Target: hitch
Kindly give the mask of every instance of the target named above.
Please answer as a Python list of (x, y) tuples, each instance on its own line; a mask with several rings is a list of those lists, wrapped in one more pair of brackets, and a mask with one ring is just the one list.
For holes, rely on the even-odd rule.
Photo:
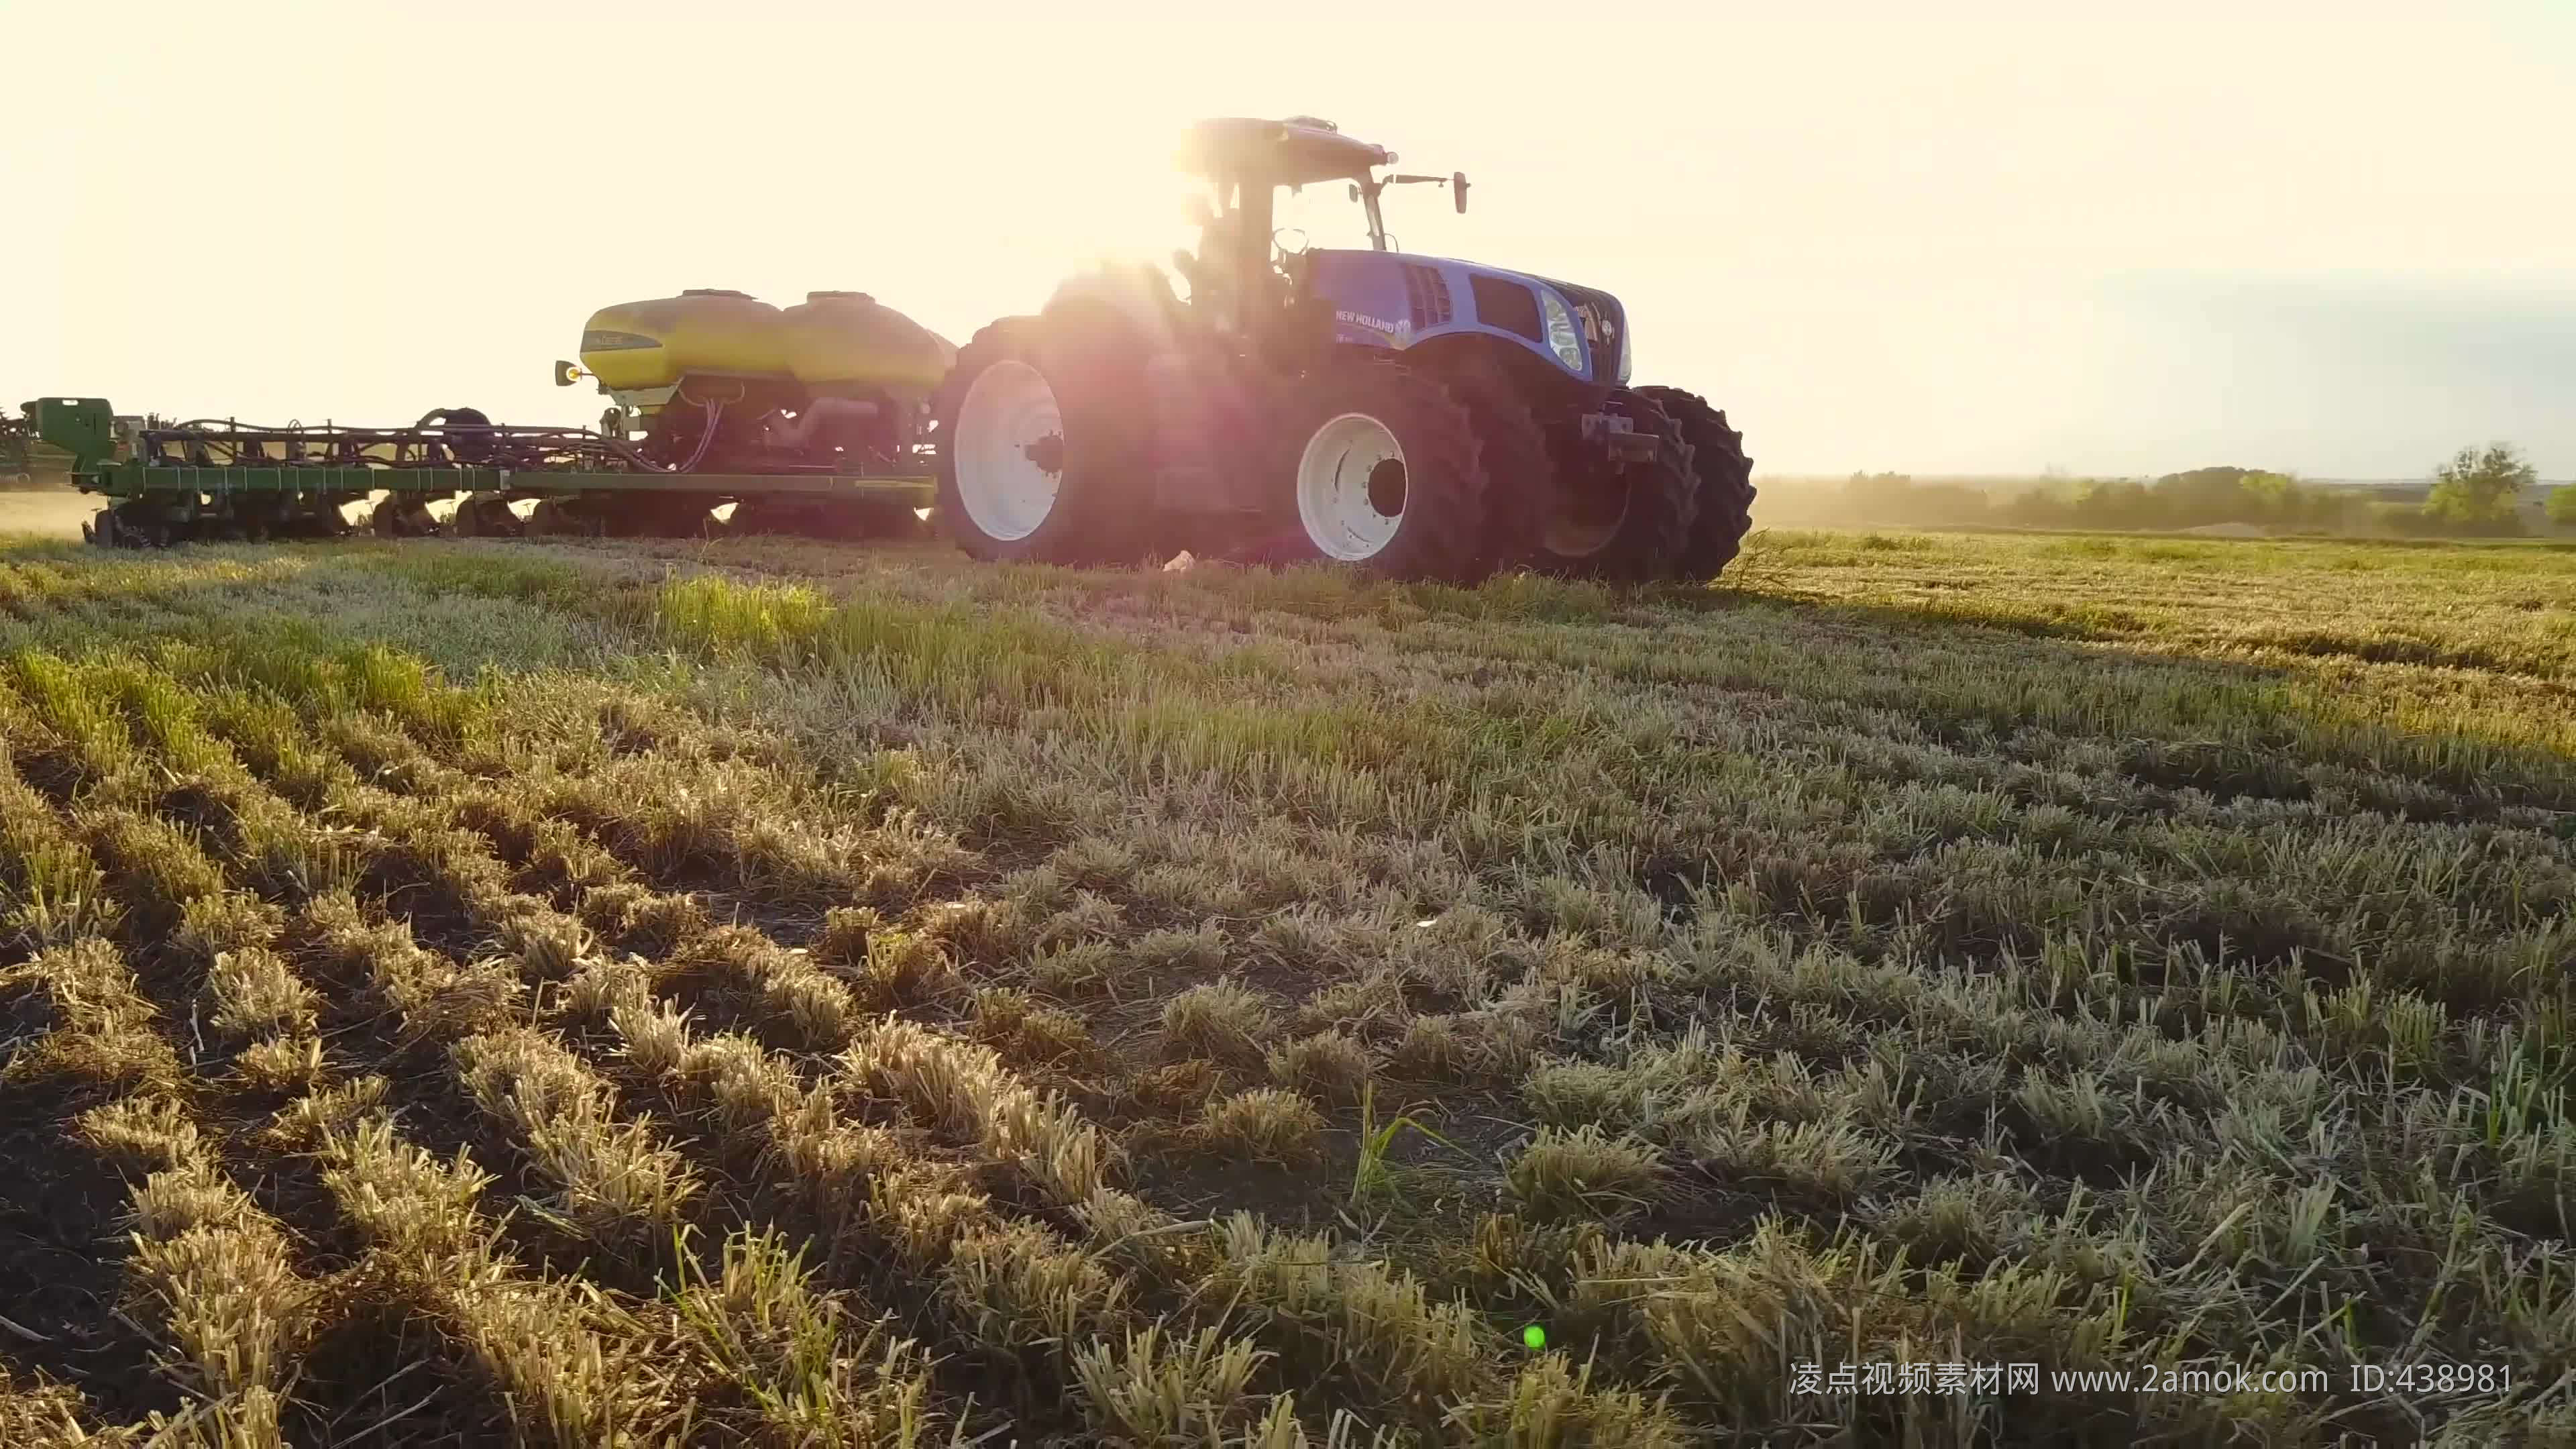
[(1621, 463), (1654, 461), (1660, 458), (1662, 439), (1654, 434), (1636, 432), (1633, 419), (1626, 416), (1602, 413), (1586, 413), (1580, 418), (1580, 436), (1586, 444), (1600, 444), (1613, 461)]

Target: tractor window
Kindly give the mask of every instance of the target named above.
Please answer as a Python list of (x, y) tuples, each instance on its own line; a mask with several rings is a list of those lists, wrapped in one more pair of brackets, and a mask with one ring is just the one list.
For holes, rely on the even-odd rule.
[(1350, 182), (1337, 180), (1312, 183), (1296, 192), (1282, 190), (1276, 199), (1276, 245), (1288, 250), (1313, 249), (1368, 249), (1371, 245), (1364, 206), (1349, 197)]

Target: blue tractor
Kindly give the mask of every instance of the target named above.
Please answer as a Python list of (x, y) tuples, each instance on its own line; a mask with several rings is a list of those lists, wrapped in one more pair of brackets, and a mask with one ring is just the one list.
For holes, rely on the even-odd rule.
[[(1037, 315), (1002, 319), (976, 334), (932, 399), (941, 529), (975, 558), (1082, 564), (1135, 563), (1187, 550), (1267, 561), (1324, 560), (1391, 577), (1469, 583), (1510, 567), (1626, 582), (1713, 578), (1736, 554), (1750, 521), (1750, 462), (1724, 414), (1687, 391), (1631, 385), (1628, 318), (1615, 296), (1548, 278), (1393, 249), (1381, 204), (1390, 187), (1443, 183), (1464, 212), (1467, 178), (1392, 173), (1397, 156), (1314, 118), (1205, 120), (1189, 130), (1180, 164), (1211, 188), (1198, 204), (1199, 246), (1172, 259), (1189, 292), (1184, 302), (1157, 267), (1108, 268), (1068, 280)], [(1343, 188), (1364, 213), (1368, 248), (1304, 248), (1277, 224), (1277, 197), (1316, 186)]]

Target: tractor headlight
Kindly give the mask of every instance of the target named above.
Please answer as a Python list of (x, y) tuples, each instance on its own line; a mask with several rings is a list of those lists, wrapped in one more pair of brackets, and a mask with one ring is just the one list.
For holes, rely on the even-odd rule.
[(1625, 386), (1629, 383), (1631, 375), (1633, 331), (1627, 320), (1623, 316), (1619, 330), (1619, 344), (1616, 379), (1618, 385)]
[(1564, 301), (1551, 289), (1542, 288), (1540, 292), (1549, 347), (1559, 361), (1570, 371), (1580, 374), (1584, 368), (1581, 341), (1570, 310)]

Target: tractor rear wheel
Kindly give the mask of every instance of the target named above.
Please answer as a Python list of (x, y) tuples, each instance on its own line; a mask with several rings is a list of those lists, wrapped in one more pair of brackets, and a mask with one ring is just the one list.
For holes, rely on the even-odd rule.
[(1145, 347), (1132, 326), (1107, 306), (1073, 303), (1039, 316), (1004, 319), (982, 329), (960, 354), (932, 400), (939, 454), (935, 516), (949, 539), (978, 560), (1086, 565), (1136, 561), (1144, 553), (1151, 520), (1137, 494), (1146, 475), (1142, 406)]
[(1542, 572), (1618, 582), (1647, 582), (1670, 577), (1687, 541), (1697, 501), (1688, 445), (1662, 407), (1643, 395), (1622, 388), (1611, 395), (1610, 406), (1631, 419), (1636, 430), (1656, 436), (1661, 444), (1654, 460), (1603, 464), (1585, 473), (1562, 476), (1552, 496), (1530, 561)]
[(1490, 573), (1493, 559), (1486, 546), (1487, 479), (1470, 415), (1437, 377), (1374, 358), (1341, 358), (1300, 381), (1293, 396), (1294, 503), (1306, 546), (1316, 557), (1394, 578), (1474, 584)]
[(1681, 578), (1701, 583), (1716, 577), (1737, 556), (1751, 524), (1751, 508), (1757, 491), (1750, 481), (1751, 460), (1744, 451), (1741, 432), (1729, 426), (1725, 414), (1696, 394), (1670, 387), (1648, 387), (1639, 390), (1660, 404), (1677, 423), (1691, 447), (1698, 484), (1697, 508), (1687, 542), (1677, 565)]

